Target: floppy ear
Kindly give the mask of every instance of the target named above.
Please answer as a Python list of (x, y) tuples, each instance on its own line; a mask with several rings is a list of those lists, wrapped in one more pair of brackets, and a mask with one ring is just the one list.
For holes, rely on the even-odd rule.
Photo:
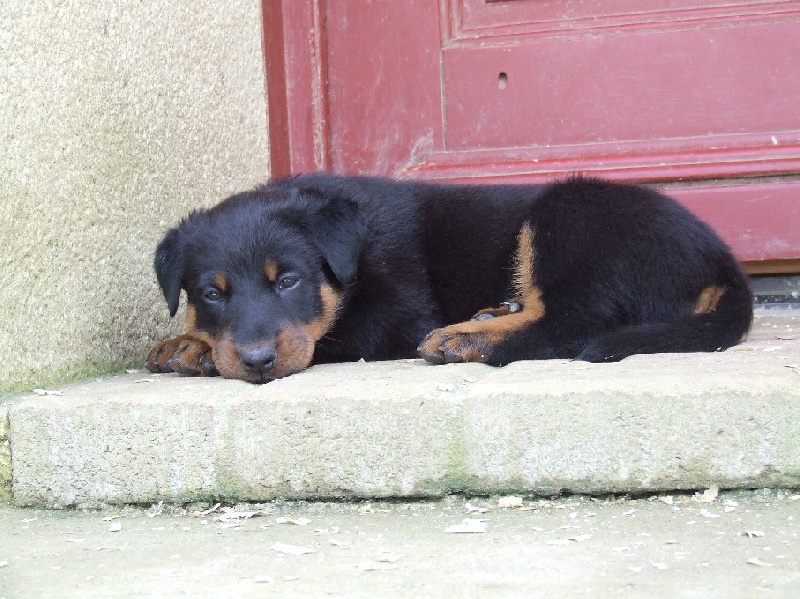
[(352, 283), (355, 279), (359, 257), (366, 233), (366, 221), (363, 213), (356, 202), (348, 198), (322, 195), (322, 204), (312, 213), (309, 224), (312, 235), (334, 275), (343, 284)]
[(178, 227), (169, 230), (164, 238), (157, 247), (154, 262), (155, 271), (164, 296), (167, 302), (171, 318), (178, 310), (182, 278), (185, 264), (183, 246), (183, 235)]

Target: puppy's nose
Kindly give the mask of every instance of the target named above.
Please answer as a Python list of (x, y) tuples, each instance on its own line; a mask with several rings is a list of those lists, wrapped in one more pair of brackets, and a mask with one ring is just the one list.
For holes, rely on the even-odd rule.
[(239, 352), (240, 359), (243, 366), (248, 373), (260, 375), (267, 373), (274, 367), (277, 356), (275, 348), (268, 346), (244, 350)]

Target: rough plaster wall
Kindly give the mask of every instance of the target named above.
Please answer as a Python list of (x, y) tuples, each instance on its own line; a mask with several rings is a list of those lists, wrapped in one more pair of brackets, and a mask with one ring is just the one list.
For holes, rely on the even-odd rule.
[(40, 384), (140, 360), (153, 340), (181, 326), (170, 322), (152, 271), (152, 252), (161, 235), (192, 207), (212, 204), (228, 194), (267, 178), (268, 148), (259, 0), (195, 0), (191, 2), (142, 2), (138, 0), (54, 1), (3, 0), (0, 4), (0, 326), (0, 389)]

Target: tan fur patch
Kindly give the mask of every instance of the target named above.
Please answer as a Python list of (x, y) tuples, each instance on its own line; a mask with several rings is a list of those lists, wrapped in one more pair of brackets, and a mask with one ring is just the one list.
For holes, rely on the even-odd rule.
[(319, 341), (327, 332), (329, 332), (335, 323), (338, 313), (341, 301), (341, 296), (328, 285), (322, 285), (320, 288), (320, 293), (322, 304), (322, 313), (307, 324), (303, 326), (309, 337), (315, 341)]
[(211, 376), (217, 374), (212, 361), (209, 357), (213, 350), (209, 336), (203, 333), (193, 332), (160, 342), (153, 347), (148, 355), (145, 365), (151, 372), (178, 372), (185, 375), (204, 376)]
[(544, 315), (544, 307), (541, 291), (537, 285), (536, 276), (536, 256), (534, 244), (535, 238), (534, 232), (527, 221), (522, 227), (517, 238), (517, 247), (515, 255), (513, 285), (516, 293), (514, 300), (518, 302), (523, 306), (523, 310), (515, 314), (526, 315), (529, 322), (541, 319)]
[[(541, 292), (537, 288), (526, 297), (527, 303), (522, 311), (483, 320), (472, 320), (448, 326), (433, 332), (423, 343), (420, 349), (422, 355), (434, 355), (444, 352), (460, 356), (463, 361), (472, 361), (483, 362), (493, 347), (501, 343), (512, 334), (541, 319), (544, 315), (544, 305), (541, 299)], [(529, 310), (526, 305), (532, 306)]]
[(290, 324), (282, 328), (276, 339), (276, 343), (278, 358), (276, 362), (274, 374), (275, 378), (281, 378), (300, 371), (308, 367), (313, 359), (315, 344), (315, 340), (309, 336), (304, 328)]
[(271, 283), (275, 283), (277, 280), (279, 269), (277, 261), (270, 259), (265, 262), (264, 267), (264, 271), (267, 278)]
[(222, 335), (216, 341), (212, 347), (212, 355), (214, 363), (221, 376), (228, 378), (234, 378), (244, 380), (249, 380), (247, 374), (242, 365), (236, 348), (230, 335), (226, 333)]
[(217, 272), (214, 277), (217, 288), (223, 293), (227, 291), (228, 286), (228, 282), (226, 276), (222, 272)]
[(694, 315), (707, 314), (715, 311), (719, 302), (726, 290), (724, 287), (710, 286), (702, 290), (695, 304), (694, 311)]
[(196, 326), (196, 309), (193, 305), (189, 304), (187, 307), (186, 316), (186, 330), (188, 334), (194, 331)]
[[(270, 378), (281, 378), (300, 371), (308, 367), (312, 361), (316, 342), (324, 336), (334, 325), (339, 309), (341, 298), (329, 285), (321, 285), (320, 290), (322, 305), (322, 313), (308, 323), (300, 324), (288, 322), (280, 322), (280, 330), (274, 340), (277, 357), (274, 368), (270, 374)], [(217, 369), (223, 377), (263, 383), (247, 372), (241, 363), (239, 352), (249, 349), (248, 347), (236, 347), (229, 334), (223, 334), (216, 340), (198, 331), (197, 337), (208, 337), (207, 341), (212, 348), (213, 359)]]
[[(275, 340), (275, 346), (277, 357), (274, 367), (269, 374), (270, 380), (281, 378), (300, 371), (309, 366), (313, 357), (315, 343), (313, 339), (309, 338), (303, 328), (290, 323), (284, 323)], [(267, 382), (247, 372), (242, 365), (239, 352), (249, 349), (249, 347), (236, 347), (229, 335), (223, 335), (213, 347), (213, 359), (219, 373), (224, 377), (259, 383)]]
[(213, 348), (218, 340), (207, 332), (199, 329), (195, 329), (195, 330), (191, 332), (191, 336), (207, 344)]
[(534, 233), (530, 226), (530, 224), (526, 222), (522, 227), (517, 237), (517, 245), (515, 256), (513, 274), (513, 284), (517, 297), (514, 299), (522, 299), (536, 285), (535, 278), (535, 262)]

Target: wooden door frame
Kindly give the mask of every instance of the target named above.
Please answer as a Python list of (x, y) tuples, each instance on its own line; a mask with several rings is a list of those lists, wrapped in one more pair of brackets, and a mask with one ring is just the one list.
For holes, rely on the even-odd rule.
[(296, 173), (330, 169), (328, 105), (326, 90), (328, 71), (324, 22), (325, 0), (296, 1), (292, 0), (262, 0), (263, 44), (266, 69), (270, 152), (269, 161), (271, 176), (280, 177)]

